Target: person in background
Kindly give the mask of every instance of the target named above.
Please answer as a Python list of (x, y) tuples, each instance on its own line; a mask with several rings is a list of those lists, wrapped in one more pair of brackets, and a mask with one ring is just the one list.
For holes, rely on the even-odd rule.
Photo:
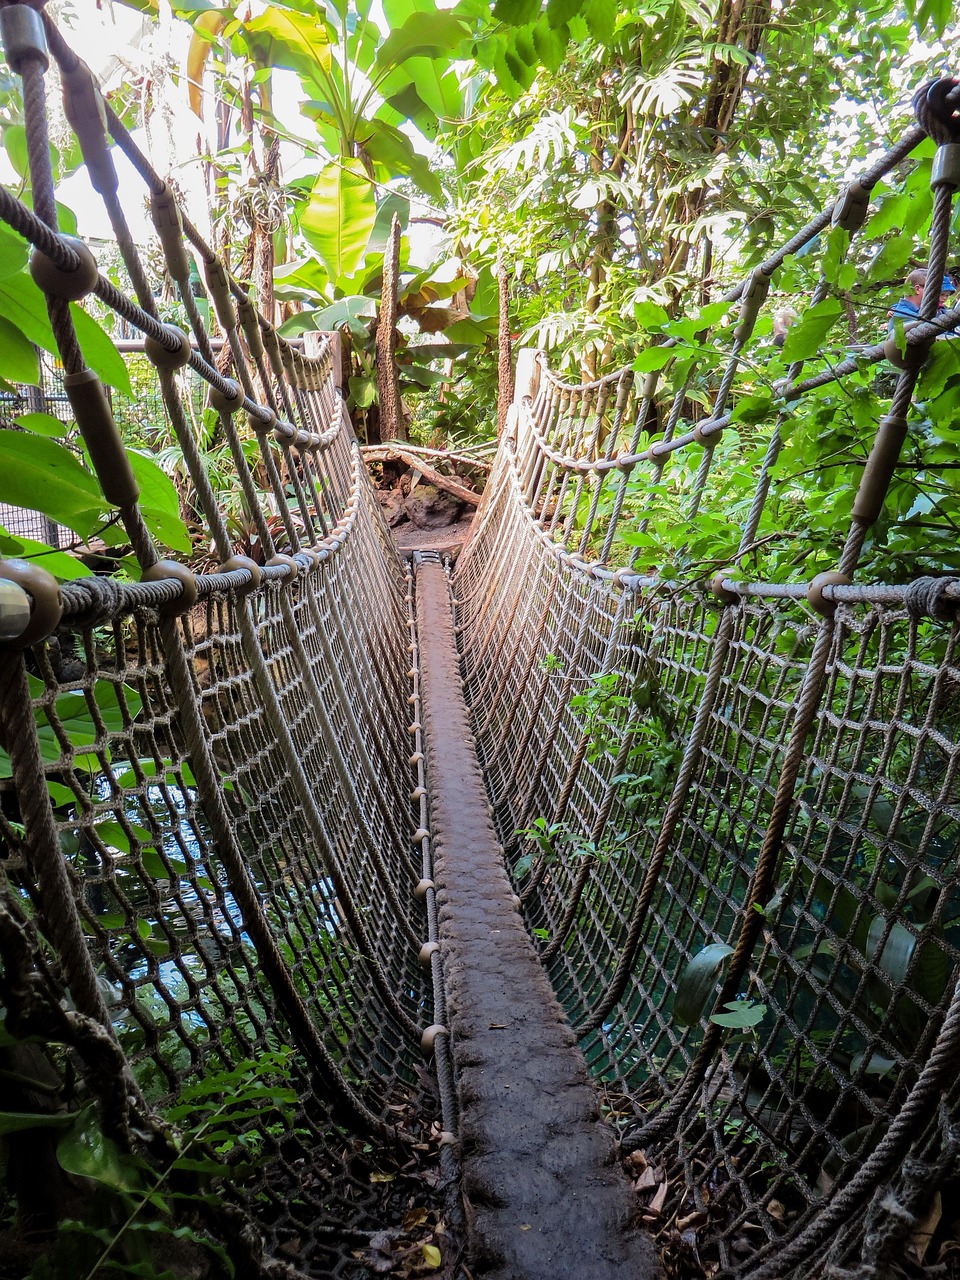
[[(918, 320), (927, 276), (927, 268), (917, 268), (908, 275), (905, 282), (912, 292), (903, 297), (888, 313), (889, 319), (888, 330), (894, 332), (896, 317), (905, 321)], [(955, 292), (955, 287), (948, 276), (944, 276), (937, 312), (946, 310), (945, 301), (947, 297)]]
[(773, 344), (779, 348), (783, 347), (788, 330), (797, 319), (797, 313), (792, 307), (782, 306), (773, 314)]

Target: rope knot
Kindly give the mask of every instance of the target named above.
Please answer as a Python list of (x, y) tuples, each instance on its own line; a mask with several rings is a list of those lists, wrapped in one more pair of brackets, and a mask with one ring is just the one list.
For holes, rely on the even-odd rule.
[(913, 109), (919, 124), (939, 146), (960, 140), (960, 101), (953, 101), (954, 91), (960, 87), (960, 80), (951, 77), (928, 82), (919, 88), (913, 99)]
[(65, 611), (71, 615), (71, 623), (76, 626), (87, 628), (100, 626), (112, 621), (121, 610), (125, 597), (123, 585), (110, 578), (102, 577), (92, 577), (72, 582), (63, 588)]
[(944, 622), (951, 622), (955, 620), (960, 603), (960, 598), (951, 598), (948, 594), (951, 588), (960, 585), (960, 579), (953, 577), (936, 577), (928, 576), (917, 579), (906, 587), (904, 597), (904, 604), (911, 617), (918, 621), (926, 617), (931, 617)]

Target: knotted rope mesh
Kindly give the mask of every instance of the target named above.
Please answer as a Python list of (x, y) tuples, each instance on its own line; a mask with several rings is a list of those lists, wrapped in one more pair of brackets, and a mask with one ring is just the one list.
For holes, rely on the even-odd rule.
[[(92, 269), (87, 287), (145, 337), (152, 376), (138, 403), (71, 401), (84, 446), (136, 556), (143, 581), (79, 578), (57, 594), (39, 571), (12, 563), (4, 569), (33, 596), (38, 644), (0, 656), (3, 804), (0, 816), (0, 990), (6, 1029), (0, 1054), (16, 1054), (37, 1036), (58, 1076), (46, 1108), (10, 1095), (12, 1110), (84, 1117), (93, 1108), (101, 1138), (116, 1143), (134, 1190), (143, 1182), (142, 1160), (187, 1204), (179, 1221), (203, 1226), (209, 1260), (224, 1242), (242, 1275), (363, 1275), (443, 1243), (452, 1149), (439, 1138), (454, 1125), (446, 1043), (434, 1046), (440, 1072), (426, 1070), (420, 1031), (443, 1013), (441, 995), (418, 953), (437, 933), (433, 892), (413, 894), (430, 869), (423, 762), (410, 660), (416, 643), (409, 582), (374, 499), (337, 383), (336, 349), (321, 337), (309, 356), (283, 342), (189, 222), (108, 106), (106, 124), (144, 180), (191, 337), (161, 322), (144, 266), (125, 222), (95, 86), (45, 15), (14, 5), (0, 12), (10, 59), (23, 76), (34, 210), (2, 193), (0, 215), (46, 256), (48, 310), (69, 394), (92, 383), (64, 296), (88, 251), (58, 234), (47, 138), (44, 74), (48, 46), (72, 92), (95, 103), (80, 140), (125, 260), (129, 293)], [(151, 412), (159, 443), (177, 447), (212, 546), (209, 572), (196, 575), (161, 558), (113, 423)], [(259, 562), (241, 555), (197, 445), (197, 382), (209, 393), (230, 479)], [(189, 279), (188, 246), (201, 264), (223, 337), (216, 357)], [(81, 1234), (72, 1266), (81, 1266), (91, 1241)], [(189, 1147), (171, 1138), (170, 1121), (189, 1136)], [(219, 1177), (217, 1197), (203, 1193), (210, 1176)]]
[[(628, 369), (589, 383), (567, 383), (531, 352), (522, 354), (510, 426), (469, 543), (452, 575), (464, 676), (498, 828), (530, 928), (618, 1125), (645, 1221), (658, 1232), (671, 1276), (884, 1276), (936, 1261), (920, 1231), (945, 1180), (955, 1176), (960, 936), (957, 859), (960, 836), (960, 682), (957, 578), (928, 576), (903, 587), (869, 580), (880, 542), (871, 539), (899, 462), (920, 366), (927, 355), (949, 363), (960, 310), (937, 311), (960, 151), (950, 108), (934, 161), (928, 285), (917, 325), (876, 345), (790, 357), (754, 331), (770, 285), (801, 256), (824, 262), (807, 307), (825, 312), (848, 286), (839, 274), (880, 180), (897, 190), (896, 167), (925, 137), (914, 129), (784, 248), (723, 297), (714, 315), (665, 328)], [(856, 397), (877, 406), (856, 471), (837, 480), (853, 499), (844, 542), (787, 558), (790, 513), (807, 501), (787, 454), (802, 404), (822, 414), (824, 452)], [(922, 471), (931, 444), (922, 409), (914, 412), (908, 469)], [(853, 582), (866, 550), (866, 582)]]

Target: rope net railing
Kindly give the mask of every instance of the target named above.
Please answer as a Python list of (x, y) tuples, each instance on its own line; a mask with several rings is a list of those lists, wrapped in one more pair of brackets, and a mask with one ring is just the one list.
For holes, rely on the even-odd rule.
[[(0, 25), (9, 65), (22, 77), (33, 208), (0, 191), (0, 219), (34, 246), (29, 284), (53, 331), (69, 411), (58, 415), (104, 493), (91, 502), (136, 558), (135, 581), (89, 575), (62, 585), (29, 560), (0, 560), (4, 641), (0, 655), (0, 1061), (5, 1097), (0, 1116), (15, 1199), (3, 1214), (0, 1274), (23, 1276), (43, 1257), (47, 1275), (149, 1274), (315, 1276), (360, 1275), (454, 1249), (445, 1231), (454, 1119), (445, 1034), (428, 1036), (438, 1071), (425, 1071), (421, 1032), (444, 1017), (438, 967), (419, 955), (438, 930), (429, 874), (422, 742), (411, 662), (416, 646), (410, 582), (379, 513), (342, 400), (332, 339), (320, 338), (309, 355), (285, 343), (185, 216), (46, 15), (24, 5), (0, 7)], [(211, 548), (207, 573), (164, 559), (101, 380), (87, 365), (70, 303), (90, 293), (144, 336), (150, 379), (140, 367), (139, 413), (154, 415), (158, 441), (177, 449)], [(81, 241), (59, 234), (48, 146), (45, 70), (55, 60), (87, 166), (108, 212), (127, 273), (123, 286), (106, 279)], [(149, 280), (125, 221), (109, 146), (117, 145), (142, 177), (185, 328), (160, 321)], [(202, 381), (232, 486), (259, 556), (236, 555), (236, 541), (197, 444), (196, 382)], [(190, 254), (199, 262), (221, 338), (211, 342), (191, 279)]]
[[(564, 382), (535, 352), (521, 353), (512, 418), (469, 543), (452, 574), (464, 680), (500, 837), (529, 926), (615, 1119), (646, 1222), (658, 1233), (669, 1276), (868, 1277), (914, 1274), (937, 1261), (931, 1243), (956, 1167), (960, 930), (956, 852), (960, 846), (960, 582), (948, 572), (955, 536), (948, 516), (929, 534), (928, 572), (903, 586), (883, 580), (903, 475), (935, 475), (932, 370), (954, 369), (959, 309), (938, 310), (960, 157), (947, 80), (916, 100), (921, 123), (778, 253), (700, 315), (663, 327), (630, 368), (589, 383)], [(933, 188), (928, 283), (917, 324), (874, 345), (836, 352), (810, 336), (819, 315), (837, 317), (874, 189), (918, 191), (918, 175)], [(877, 416), (856, 422), (855, 448), (833, 472), (846, 515), (844, 531), (816, 543), (818, 492), (806, 499), (793, 435), (816, 414), (821, 433), (799, 446), (810, 469), (835, 451), (853, 406), (868, 403)], [(809, 301), (780, 350), (769, 340), (768, 288), (801, 267), (811, 279)], [(803, 514), (811, 543), (794, 554), (790, 515)]]

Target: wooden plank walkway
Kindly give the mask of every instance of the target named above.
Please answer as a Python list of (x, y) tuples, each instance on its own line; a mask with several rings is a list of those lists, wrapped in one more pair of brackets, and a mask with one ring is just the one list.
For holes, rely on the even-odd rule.
[(460, 1155), (472, 1274), (496, 1280), (650, 1280), (657, 1274), (652, 1244), (632, 1226), (633, 1196), (616, 1160), (613, 1132), (600, 1120), (597, 1096), (573, 1036), (520, 918), (492, 824), (460, 681), (446, 578), (439, 564), (421, 564), (416, 573), (421, 693), (442, 954), (460, 1118)]

